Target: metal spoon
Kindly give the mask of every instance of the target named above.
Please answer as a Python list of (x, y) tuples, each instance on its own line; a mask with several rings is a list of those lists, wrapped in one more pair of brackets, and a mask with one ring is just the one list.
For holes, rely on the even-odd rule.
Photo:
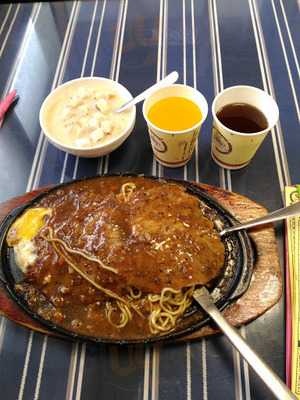
[(239, 334), (237, 330), (230, 325), (216, 307), (213, 302), (207, 289), (203, 287), (194, 291), (193, 297), (205, 311), (215, 322), (224, 333), (233, 345), (273, 393), (278, 400), (296, 400), (297, 398), (284, 383), (262, 359), (258, 355)]
[(168, 75), (163, 79), (149, 88), (147, 89), (137, 96), (124, 104), (120, 107), (118, 109), (114, 110), (114, 113), (119, 113), (136, 104), (143, 100), (147, 97), (155, 90), (164, 86), (170, 85), (176, 82), (178, 78), (178, 71), (174, 71)]
[(272, 212), (262, 217), (243, 223), (239, 223), (227, 228), (225, 228), (220, 232), (220, 236), (239, 230), (244, 229), (248, 229), (248, 228), (264, 224), (280, 220), (300, 214), (300, 202), (288, 206)]

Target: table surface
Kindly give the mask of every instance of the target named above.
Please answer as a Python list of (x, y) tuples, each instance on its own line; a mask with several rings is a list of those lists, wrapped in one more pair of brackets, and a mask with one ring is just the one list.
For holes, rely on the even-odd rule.
[[(282, 207), (282, 195), (285, 184), (300, 183), (299, 78), (300, 24), (298, 0), (110, 0), (98, 1), (0, 4), (0, 97), (15, 87), (20, 97), (17, 106), (9, 113), (0, 133), (0, 202), (38, 186), (101, 173), (126, 171), (197, 180), (241, 193), (271, 209)], [(276, 97), (280, 111), (280, 122), (264, 142), (251, 164), (242, 170), (231, 172), (219, 168), (210, 158), (211, 114), (203, 127), (195, 154), (186, 167), (172, 170), (160, 166), (154, 161), (145, 123), (139, 105), (135, 129), (129, 138), (117, 151), (101, 159), (79, 159), (58, 150), (46, 141), (40, 129), (38, 118), (40, 105), (49, 91), (61, 83), (74, 78), (91, 75), (109, 77), (120, 81), (135, 95), (172, 70), (178, 70), (181, 81), (199, 89), (211, 104), (216, 93), (225, 87), (244, 83), (262, 88)], [(115, 399), (161, 400), (194, 399), (269, 399), (274, 398), (222, 336), (218, 336), (192, 343), (163, 346), (129, 347), (97, 346), (68, 342), (34, 333), (2, 318), (0, 328), (0, 386), (2, 399), (40, 399), (44, 400)], [(241, 330), (249, 343), (283, 379), (285, 371), (284, 318), (284, 298), (273, 309)], [(278, 245), (283, 268), (282, 225), (277, 225)]]

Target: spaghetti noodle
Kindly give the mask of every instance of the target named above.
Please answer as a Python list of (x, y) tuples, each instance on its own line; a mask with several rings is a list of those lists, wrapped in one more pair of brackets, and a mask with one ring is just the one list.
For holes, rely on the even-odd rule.
[[(79, 255), (91, 261), (99, 262), (99, 260), (81, 251), (72, 249), (62, 240), (54, 237), (52, 229), (48, 227), (48, 236), (41, 235), (47, 242), (51, 243), (56, 253), (62, 257), (67, 264), (93, 286), (115, 301), (106, 301), (106, 316), (111, 325), (117, 328), (122, 328), (126, 326), (132, 318), (131, 308), (135, 310), (139, 316), (144, 317), (138, 308), (147, 298), (150, 304), (150, 313), (148, 317), (150, 333), (155, 334), (162, 332), (168, 332), (175, 328), (177, 320), (181, 317), (191, 304), (194, 286), (184, 291), (170, 288), (164, 288), (160, 294), (153, 294), (143, 295), (142, 291), (138, 289), (130, 287), (128, 289), (128, 301), (112, 291), (103, 287), (88, 276), (82, 269), (75, 265), (67, 253)], [(107, 267), (101, 262), (102, 268), (107, 269), (116, 274), (114, 269)]]
[(150, 308), (151, 310), (149, 318), (149, 328), (152, 334), (156, 334), (160, 332), (166, 332), (171, 330), (175, 328), (177, 320), (181, 317), (190, 306), (192, 302), (192, 297), (194, 289), (194, 285), (185, 291), (181, 290), (177, 290), (170, 288), (164, 288), (160, 295), (155, 295), (149, 294), (148, 299), (150, 303)]
[(131, 182), (127, 182), (121, 186), (121, 193), (120, 193), (123, 197), (124, 202), (128, 202), (130, 199), (133, 193), (136, 189), (136, 185), (135, 184)]
[[(112, 302), (106, 302), (106, 316), (111, 325), (112, 325), (117, 328), (124, 328), (127, 324), (132, 318), (132, 315), (130, 310), (128, 306), (122, 302), (116, 301), (116, 303), (115, 307), (110, 303)], [(119, 311), (119, 322), (115, 322), (113, 319), (113, 313)]]
[(126, 300), (119, 296), (115, 293), (108, 289), (104, 288), (93, 280), (84, 272), (78, 267), (74, 264), (72, 260), (68, 257), (66, 248), (63, 245), (63, 250), (58, 248), (57, 244), (57, 240), (59, 244), (64, 243), (64, 242), (57, 239), (53, 237), (53, 234), (51, 228), (49, 228), (49, 232), (50, 236), (48, 237), (43, 236), (43, 238), (47, 241), (51, 243), (56, 253), (62, 257), (68, 265), (84, 278), (87, 281), (97, 289), (101, 291), (109, 297), (113, 298), (128, 305), (130, 304), (126, 301)]
[(55, 242), (60, 244), (64, 248), (66, 252), (73, 254), (79, 255), (84, 258), (90, 261), (97, 263), (100, 267), (104, 269), (112, 272), (116, 274), (118, 274), (118, 272), (115, 268), (107, 266), (99, 259), (93, 256), (92, 256), (81, 250), (76, 250), (69, 247), (63, 240), (56, 238), (53, 237), (53, 233), (52, 229), (48, 227), (48, 230), (50, 235), (50, 239), (45, 237), (42, 235), (43, 238), (49, 241)]

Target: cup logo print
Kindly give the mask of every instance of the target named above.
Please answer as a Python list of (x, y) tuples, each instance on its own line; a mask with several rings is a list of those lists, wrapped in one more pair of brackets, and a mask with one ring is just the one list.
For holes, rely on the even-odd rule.
[(194, 150), (195, 145), (197, 138), (199, 130), (200, 129), (196, 129), (193, 133), (193, 136), (187, 140), (181, 140), (178, 145), (178, 146), (181, 150), (181, 159), (183, 160), (187, 160), (191, 157)]
[(230, 154), (232, 151), (232, 146), (230, 142), (214, 127), (213, 128), (213, 135), (215, 143), (215, 148), (219, 153), (224, 154)]
[(160, 153), (164, 153), (167, 152), (168, 147), (167, 146), (163, 139), (162, 139), (158, 136), (151, 130), (149, 128), (149, 132), (151, 140), (153, 147), (154, 150)]
[(191, 157), (194, 150), (200, 128), (198, 128), (194, 130), (192, 140), (190, 141), (189, 148), (188, 153), (189, 151), (189, 156)]
[(300, 185), (297, 185), (296, 188), (296, 190), (290, 193), (290, 199), (292, 203), (295, 203), (300, 201)]
[(185, 140), (183, 140), (178, 143), (178, 146), (180, 150), (181, 155), (180, 159), (183, 160), (187, 159), (188, 157), (188, 146), (189, 142)]

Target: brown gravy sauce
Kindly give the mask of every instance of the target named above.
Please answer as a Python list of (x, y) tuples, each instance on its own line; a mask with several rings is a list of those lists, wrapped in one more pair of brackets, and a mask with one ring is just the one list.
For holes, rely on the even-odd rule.
[[(148, 325), (149, 305), (146, 298), (138, 306), (144, 317), (134, 313), (131, 321), (123, 328), (116, 328), (109, 323), (105, 314), (105, 305), (107, 298), (67, 265), (42, 236), (47, 227), (51, 227), (56, 237), (62, 239), (70, 248), (81, 250), (98, 257), (101, 261), (117, 270), (118, 274), (101, 269), (96, 263), (88, 261), (77, 255), (72, 255), (73, 261), (98, 283), (123, 297), (127, 295), (129, 286), (139, 289), (146, 295), (150, 293), (160, 293), (165, 286), (180, 289), (194, 285), (207, 283), (216, 277), (221, 271), (224, 261), (224, 247), (214, 227), (213, 222), (204, 216), (198, 199), (186, 193), (182, 186), (140, 177), (111, 177), (99, 178), (71, 184), (52, 192), (36, 204), (37, 207), (50, 207), (53, 211), (45, 226), (34, 240), (38, 250), (38, 259), (29, 269), (22, 284), (17, 285), (16, 289), (23, 294), (31, 309), (45, 319), (50, 320), (68, 330), (81, 334), (96, 337), (119, 339), (137, 339), (151, 336)], [(127, 203), (120, 194), (121, 186), (127, 182), (132, 182), (137, 186)]]

